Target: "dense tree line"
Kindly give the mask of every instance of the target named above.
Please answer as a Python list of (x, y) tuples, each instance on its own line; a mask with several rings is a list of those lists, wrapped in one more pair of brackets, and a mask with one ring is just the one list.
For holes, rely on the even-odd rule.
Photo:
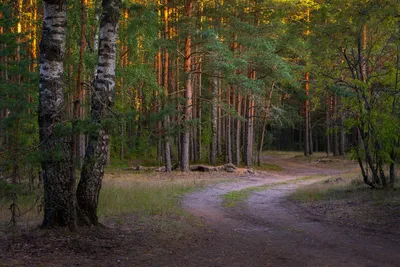
[[(289, 150), (303, 150), (306, 156), (322, 150), (329, 156), (347, 156), (357, 160), (365, 183), (373, 187), (393, 187), (396, 179), (395, 165), (399, 147), (399, 87), (400, 7), (395, 0), (325, 0), (280, 1), (276, 0), (205, 1), (193, 0), (124, 1), (112, 0), (28, 0), (10, 1), (0, 2), (0, 77), (1, 81), (0, 98), (0, 171), (1, 179), (16, 184), (28, 179), (32, 187), (43, 179), (45, 211), (44, 226), (86, 224), (97, 224), (96, 208), (105, 165), (111, 160), (146, 159), (148, 164), (164, 166), (167, 172), (177, 169), (188, 171), (191, 163), (205, 162), (214, 165), (222, 163), (251, 166), (262, 163), (261, 152), (266, 149)], [(80, 174), (78, 186), (76, 172), (79, 168)]]

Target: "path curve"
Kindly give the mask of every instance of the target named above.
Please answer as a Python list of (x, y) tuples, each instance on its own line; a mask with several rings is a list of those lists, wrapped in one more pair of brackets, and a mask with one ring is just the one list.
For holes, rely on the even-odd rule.
[(238, 190), (252, 186), (277, 183), (311, 175), (339, 175), (344, 170), (323, 169), (311, 164), (298, 164), (279, 158), (268, 158), (269, 162), (277, 163), (285, 168), (284, 172), (271, 174), (262, 172), (254, 176), (242, 176), (240, 182), (221, 184), (188, 195), (184, 198), (183, 205), (185, 210), (203, 219), (210, 228), (210, 235), (206, 244), (202, 243), (192, 248), (182, 251), (183, 262), (179, 264), (185, 264), (185, 258), (192, 267), (194, 262), (198, 262), (197, 266), (400, 266), (400, 237), (353, 228), (347, 227), (326, 221), (320, 217), (306, 213), (287, 199), (287, 195), (294, 191), (298, 186), (305, 186), (316, 181), (307, 180), (296, 183), (281, 184), (262, 192), (256, 192), (241, 206), (234, 208), (224, 208), (221, 204), (222, 200), (220, 196), (234, 190)]

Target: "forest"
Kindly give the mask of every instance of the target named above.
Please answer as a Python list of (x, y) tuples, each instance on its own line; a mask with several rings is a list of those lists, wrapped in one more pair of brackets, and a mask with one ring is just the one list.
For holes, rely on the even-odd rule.
[[(375, 192), (381, 192), (399, 201), (396, 191), (400, 146), (400, 5), (396, 0), (101, 0), (1, 0), (0, 5), (0, 204), (7, 210), (0, 213), (13, 228), (22, 222), (22, 214), (38, 208), (42, 228), (66, 227), (74, 232), (81, 227), (102, 225), (103, 207), (109, 188), (110, 176), (129, 175), (167, 177), (172, 180), (197, 175), (197, 171), (218, 173), (218, 179), (232, 178), (230, 172), (253, 174), (284, 171), (301, 184), (317, 174), (332, 177), (327, 183), (341, 182), (345, 175), (342, 167), (351, 172), (352, 182), (370, 194), (363, 202), (374, 201)], [(222, 194), (223, 204), (227, 199), (248, 198), (253, 193), (268, 189), (255, 184), (246, 191), (235, 190), (239, 195)], [(390, 215), (398, 221), (400, 210), (397, 201)], [(311, 172), (315, 165), (331, 166)], [(181, 197), (190, 191), (189, 187), (177, 193)], [(178, 265), (196, 266), (186, 262)], [(201, 187), (213, 183), (207, 180)]]

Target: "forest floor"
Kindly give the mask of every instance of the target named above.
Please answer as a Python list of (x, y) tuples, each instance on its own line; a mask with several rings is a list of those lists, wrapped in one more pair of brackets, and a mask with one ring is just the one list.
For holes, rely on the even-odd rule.
[[(312, 159), (290, 155), (273, 154), (265, 156), (264, 162), (281, 166), (283, 171), (257, 171), (256, 174), (218, 173), (218, 179), (225, 178), (231, 182), (217, 183), (187, 194), (180, 201), (184, 213), (180, 214), (140, 216), (136, 214), (110, 216), (102, 218), (103, 227), (84, 228), (72, 233), (67, 230), (41, 230), (36, 227), (23, 229), (20, 235), (14, 237), (5, 233), (0, 236), (0, 266), (400, 266), (400, 232), (398, 226), (400, 222), (400, 204), (380, 205), (370, 202), (357, 192), (351, 192), (351, 196), (323, 199), (316, 201), (297, 201), (296, 194), (299, 190), (311, 188), (316, 184), (329, 185), (339, 183), (348, 176), (356, 175), (357, 169), (354, 163), (346, 161), (318, 162)], [(199, 176), (215, 179), (216, 174), (204, 174)]]

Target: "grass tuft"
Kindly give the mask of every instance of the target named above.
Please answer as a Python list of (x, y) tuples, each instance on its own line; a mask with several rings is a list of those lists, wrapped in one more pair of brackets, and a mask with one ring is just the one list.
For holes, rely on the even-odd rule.
[(268, 171), (283, 171), (283, 169), (280, 165), (267, 163), (262, 163), (261, 166), (255, 166), (255, 170)]
[(223, 200), (222, 205), (225, 207), (229, 208), (234, 207), (243, 202), (248, 198), (250, 197), (252, 193), (257, 192), (261, 192), (266, 190), (272, 187), (271, 185), (263, 185), (261, 186), (257, 186), (245, 188), (246, 189), (232, 191), (228, 193), (221, 196)]

